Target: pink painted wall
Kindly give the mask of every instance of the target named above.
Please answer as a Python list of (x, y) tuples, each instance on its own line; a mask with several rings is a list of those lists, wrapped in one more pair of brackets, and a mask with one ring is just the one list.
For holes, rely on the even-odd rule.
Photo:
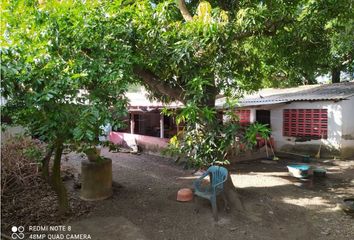
[(111, 131), (109, 135), (109, 140), (113, 143), (119, 145), (126, 145), (128, 141), (129, 142), (130, 142), (135, 139), (137, 143), (137, 145), (143, 150), (156, 152), (154, 151), (160, 151), (168, 146), (169, 139), (167, 138), (161, 138), (142, 135), (134, 134), (119, 132), (115, 132)]

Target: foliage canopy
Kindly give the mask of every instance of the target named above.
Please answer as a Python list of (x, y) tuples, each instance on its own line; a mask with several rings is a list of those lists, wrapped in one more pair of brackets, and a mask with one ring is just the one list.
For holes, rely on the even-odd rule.
[[(120, 18), (108, 19), (105, 10), (96, 4), (89, 4), (52, 1), (42, 5), (34, 1), (13, 1), (2, 13), (7, 22), (2, 38), (2, 82), (3, 95), (8, 98), (8, 109), (16, 122), (28, 127), (32, 134), (38, 136), (47, 141), (61, 141), (94, 142), (99, 134), (99, 126), (103, 125), (112, 120), (111, 108), (123, 115), (126, 101), (123, 94), (130, 78), (129, 65), (131, 61), (130, 46), (127, 40), (129, 38)], [(91, 7), (97, 8), (93, 13)]]

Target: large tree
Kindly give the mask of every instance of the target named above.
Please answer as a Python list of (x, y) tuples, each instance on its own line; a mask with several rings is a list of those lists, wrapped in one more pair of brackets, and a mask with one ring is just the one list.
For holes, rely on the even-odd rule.
[[(191, 2), (187, 4), (183, 1), (162, 1), (153, 5), (148, 1), (143, 1), (135, 5), (136, 11), (132, 16), (134, 25), (134, 53), (137, 58), (133, 68), (134, 72), (141, 80), (154, 97), (164, 100), (178, 100), (184, 103), (185, 107), (177, 118), (187, 122), (185, 134), (181, 143), (176, 146), (181, 148), (192, 162), (204, 165), (225, 163), (228, 147), (232, 145), (237, 129), (231, 124), (224, 128), (218, 125), (215, 103), (218, 94), (223, 94), (230, 98), (238, 98), (243, 91), (254, 90), (260, 88), (268, 66), (262, 61), (265, 53), (260, 51), (260, 42), (272, 44), (271, 39), (287, 32), (283, 28), (293, 23), (297, 4), (289, 4), (285, 2), (278, 2), (274, 5), (256, 1), (240, 1), (234, 4), (224, 4), (204, 2)], [(242, 205), (232, 181), (228, 177), (227, 190), (227, 195), (230, 202), (235, 204), (237, 209), (242, 210)]]
[[(153, 96), (161, 100), (179, 100), (186, 106), (177, 118), (187, 122), (187, 130), (182, 143), (175, 145), (184, 151), (193, 162), (205, 165), (226, 162), (225, 156), (236, 129), (229, 125), (223, 128), (218, 127), (215, 106), (215, 101), (218, 94), (223, 94), (228, 98), (226, 107), (232, 106), (231, 98), (238, 98), (243, 92), (257, 89), (263, 86), (286, 86), (307, 83), (314, 83), (316, 75), (330, 71), (333, 65), (346, 62), (346, 66), (352, 65), (352, 34), (345, 29), (353, 29), (349, 26), (353, 19), (351, 1), (331, 1), (327, 7), (327, 1), (288, 1), (284, 0), (268, 1), (140, 1), (130, 6), (135, 9), (132, 19), (134, 32), (133, 46), (136, 59), (133, 70)], [(238, 202), (232, 183), (228, 181), (229, 197)], [(341, 44), (333, 41), (342, 35), (347, 37)], [(332, 49), (341, 50), (341, 55)], [(346, 60), (341, 56), (347, 56)]]

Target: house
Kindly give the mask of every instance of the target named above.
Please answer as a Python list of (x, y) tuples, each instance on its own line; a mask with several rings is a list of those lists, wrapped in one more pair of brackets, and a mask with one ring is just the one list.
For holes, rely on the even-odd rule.
[(155, 101), (150, 101), (144, 93), (127, 93), (127, 97), (129, 100), (129, 129), (131, 134), (136, 134), (159, 137), (162, 138), (169, 138), (173, 136), (177, 133), (177, 126), (174, 119), (168, 116), (162, 114), (162, 109), (166, 107), (170, 109), (175, 109), (180, 108), (184, 105), (179, 102), (172, 102), (167, 105), (161, 102)]
[[(354, 156), (354, 81), (333, 84), (309, 85), (284, 89), (263, 89), (256, 93), (243, 97), (235, 110), (239, 116), (241, 125), (256, 122), (269, 125), (272, 131), (272, 138), (274, 142), (276, 151), (294, 152), (306, 154), (315, 155), (321, 147), (321, 157), (328, 157), (339, 156), (346, 158)], [(126, 96), (130, 99), (129, 116), (129, 129), (125, 129), (125, 133), (114, 133), (122, 135), (115, 142), (117, 143), (132, 134), (135, 139), (140, 139), (138, 145), (152, 144), (154, 149), (166, 146), (169, 138), (179, 131), (179, 127), (172, 118), (164, 116), (161, 112), (164, 107), (177, 109), (183, 107), (182, 103), (176, 102), (166, 105), (160, 102), (150, 101), (141, 93), (131, 93)], [(220, 97), (215, 103), (219, 111), (223, 111), (225, 99)]]
[(119, 131), (112, 131), (109, 136), (110, 141), (116, 144), (123, 145), (127, 145), (131, 146), (136, 144), (144, 151), (152, 154), (159, 153), (162, 149), (167, 147), (170, 138), (178, 132), (180, 126), (177, 125), (174, 118), (162, 114), (163, 108), (176, 109), (183, 107), (183, 104), (179, 102), (174, 102), (167, 104), (161, 102), (149, 100), (146, 93), (142, 92), (136, 93), (127, 93), (126, 95), (129, 100), (129, 106), (128, 111), (129, 113), (125, 120), (127, 124), (127, 128), (123, 129), (119, 129)]
[[(246, 96), (239, 101), (239, 106), (236, 111), (239, 113), (241, 122), (259, 122), (270, 126), (277, 151), (294, 152), (315, 155), (321, 146), (321, 156), (326, 157), (340, 156), (346, 158), (354, 156), (354, 81), (333, 84), (313, 85), (307, 85), (293, 88), (281, 89), (264, 89), (254, 94)], [(226, 99), (219, 99), (216, 104), (218, 108), (223, 108), (223, 103)]]

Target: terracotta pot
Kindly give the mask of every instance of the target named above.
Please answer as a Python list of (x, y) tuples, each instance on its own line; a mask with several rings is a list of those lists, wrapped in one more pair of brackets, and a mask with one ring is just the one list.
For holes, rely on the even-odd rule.
[(193, 193), (191, 189), (187, 188), (183, 188), (179, 190), (177, 194), (177, 201), (185, 202), (193, 200)]

